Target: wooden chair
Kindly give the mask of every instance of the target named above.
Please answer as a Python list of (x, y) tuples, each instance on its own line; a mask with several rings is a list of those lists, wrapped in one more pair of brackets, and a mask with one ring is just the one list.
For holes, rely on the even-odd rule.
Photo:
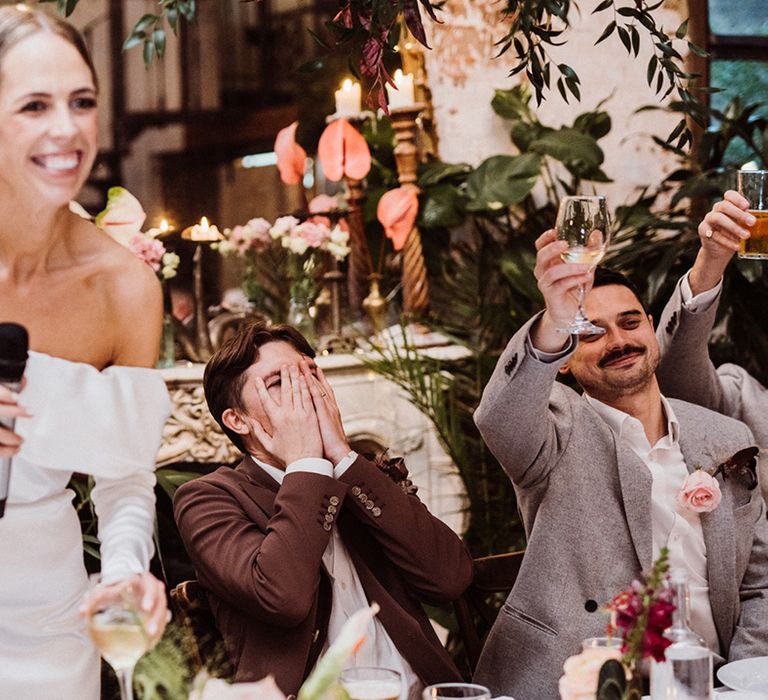
[(504, 554), (474, 558), (474, 576), (472, 584), (454, 604), (454, 609), (458, 623), (459, 634), (464, 646), (470, 673), (474, 673), (485, 638), (495, 620), (500, 608), (514, 584), (521, 567), (524, 551), (518, 551)]
[(190, 646), (198, 668), (210, 667), (211, 663), (215, 664), (217, 677), (230, 677), (233, 670), (227, 656), (224, 640), (216, 625), (205, 591), (196, 579), (182, 581), (171, 592), (171, 605), (180, 624), (188, 630), (192, 638)]

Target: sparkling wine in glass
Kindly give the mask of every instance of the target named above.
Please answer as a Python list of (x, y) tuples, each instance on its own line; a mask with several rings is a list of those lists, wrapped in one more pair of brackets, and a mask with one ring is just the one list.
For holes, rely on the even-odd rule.
[(145, 621), (140, 609), (140, 601), (137, 592), (127, 586), (117, 586), (106, 592), (102, 589), (98, 595), (98, 603), (89, 620), (88, 625), (91, 638), (102, 656), (114, 670), (118, 679), (122, 700), (134, 700), (132, 683), (134, 667), (138, 661), (152, 646), (152, 640), (145, 628)]
[[(605, 197), (601, 195), (568, 196), (561, 199), (557, 217), (557, 239), (568, 243), (569, 248), (560, 255), (565, 263), (575, 263), (596, 266), (605, 254), (610, 237), (610, 219), (607, 208)], [(578, 310), (575, 318), (568, 327), (561, 330), (572, 334), (603, 334), (606, 330), (591, 323), (584, 314), (583, 305), (586, 288), (582, 283), (577, 290)]]
[(367, 667), (362, 666), (345, 669), (340, 676), (340, 682), (348, 694), (351, 700), (399, 700), (402, 693), (402, 682), (400, 673), (391, 669), (380, 667)]

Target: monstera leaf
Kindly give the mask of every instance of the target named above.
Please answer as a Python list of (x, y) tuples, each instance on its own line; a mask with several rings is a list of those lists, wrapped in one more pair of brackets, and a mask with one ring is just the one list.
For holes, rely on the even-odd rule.
[(488, 158), (466, 179), (466, 191), (469, 201), (466, 208), (470, 211), (500, 211), (509, 206), (523, 200), (532, 190), (538, 178), (542, 164), (541, 157), (535, 153), (516, 156), (499, 155)]
[(529, 144), (530, 150), (543, 155), (547, 155), (559, 161), (566, 163), (580, 163), (587, 167), (597, 168), (603, 161), (604, 157), (602, 151), (593, 137), (576, 129), (564, 127), (558, 130), (547, 131)]

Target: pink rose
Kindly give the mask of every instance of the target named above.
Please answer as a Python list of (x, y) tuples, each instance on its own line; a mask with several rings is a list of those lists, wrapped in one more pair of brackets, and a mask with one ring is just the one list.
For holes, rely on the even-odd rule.
[(621, 660), (621, 651), (614, 647), (595, 647), (586, 649), (579, 654), (569, 657), (564, 664), (564, 674), (559, 681), (559, 691), (561, 700), (592, 700), (596, 697), (599, 673), (603, 664), (610, 659)]
[(142, 234), (138, 233), (131, 237), (128, 243), (128, 248), (140, 259), (147, 264), (156, 272), (160, 270), (162, 258), (166, 251), (164, 246), (160, 240), (149, 238)]
[(720, 503), (722, 496), (719, 484), (716, 479), (702, 469), (698, 469), (687, 476), (677, 497), (677, 504), (681, 507), (687, 508), (698, 513), (705, 513), (713, 511)]

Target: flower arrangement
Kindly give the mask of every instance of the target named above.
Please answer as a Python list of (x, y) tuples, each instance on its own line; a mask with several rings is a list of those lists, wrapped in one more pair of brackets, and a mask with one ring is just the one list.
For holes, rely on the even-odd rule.
[(320, 268), (316, 256), (316, 252), (325, 252), (337, 261), (342, 261), (349, 253), (349, 232), (343, 220), (333, 226), (328, 216), (314, 215), (303, 222), (291, 215), (279, 217), (273, 224), (262, 218), (255, 218), (242, 225), (224, 231), (224, 240), (214, 246), (224, 255), (237, 255), (244, 261), (243, 288), (248, 300), (259, 303), (260, 287), (257, 277), (258, 257), (269, 251), (286, 254), (286, 273), (290, 281), (290, 297), (311, 305), (317, 293), (316, 275)]
[(664, 631), (671, 626), (674, 607), (672, 589), (667, 585), (669, 565), (667, 548), (662, 548), (650, 571), (633, 582), (628, 589), (615, 596), (605, 607), (611, 618), (607, 631), (609, 639), (617, 636), (621, 642), (621, 647), (588, 648), (580, 654), (569, 658), (564, 665), (564, 675), (560, 680), (561, 700), (640, 700), (642, 695), (636, 673), (640, 661), (648, 657), (658, 661), (665, 661), (665, 651), (671, 642), (664, 637)]
[[(175, 277), (180, 260), (178, 255), (168, 251), (162, 241), (158, 237), (161, 233), (161, 229), (151, 228), (143, 232), (142, 227), (147, 216), (138, 200), (129, 191), (122, 187), (113, 187), (108, 190), (108, 199), (105, 209), (95, 217), (94, 223), (116, 241), (133, 252), (137, 257), (152, 268), (161, 282)], [(71, 207), (82, 216), (83, 212)]]

